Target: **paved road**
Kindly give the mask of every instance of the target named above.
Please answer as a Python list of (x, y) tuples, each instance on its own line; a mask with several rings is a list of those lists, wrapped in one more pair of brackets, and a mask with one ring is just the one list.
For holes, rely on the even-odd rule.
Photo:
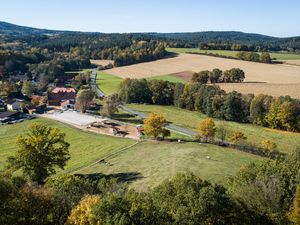
[(99, 89), (97, 84), (96, 83), (97, 72), (96, 69), (93, 69), (91, 76), (91, 80), (90, 85), (93, 91), (96, 93), (97, 97), (103, 98), (104, 96), (105, 98), (105, 94)]
[[(197, 133), (191, 130), (181, 127), (178, 126), (173, 124), (169, 124), (166, 126), (164, 126), (168, 129), (182, 134), (188, 136), (193, 137), (197, 135)], [(130, 114), (133, 114), (138, 116), (144, 119), (145, 118), (147, 118), (147, 115), (138, 111), (132, 109), (126, 106), (121, 106), (119, 107), (123, 109), (122, 110)]]
[[(168, 129), (187, 136), (193, 137), (197, 135), (197, 133), (191, 130), (181, 127), (177, 126), (173, 124), (169, 124), (165, 126)], [(92, 88), (95, 92), (97, 96), (101, 98), (105, 97), (105, 93), (104, 93), (101, 91), (96, 83), (96, 79), (97, 73), (96, 69), (94, 69), (91, 75), (91, 82), (90, 84)], [(133, 114), (138, 116), (144, 119), (145, 118), (147, 118), (147, 115), (138, 111), (132, 109), (128, 107), (123, 105), (119, 107), (123, 109), (122, 110), (130, 114)]]

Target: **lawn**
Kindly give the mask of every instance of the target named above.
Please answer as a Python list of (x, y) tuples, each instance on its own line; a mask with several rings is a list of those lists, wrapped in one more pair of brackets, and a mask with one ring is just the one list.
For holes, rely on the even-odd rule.
[[(109, 164), (97, 164), (77, 172), (83, 174), (100, 173), (117, 176), (121, 176), (134, 182), (130, 185), (138, 190), (145, 190), (160, 184), (163, 180), (170, 179), (177, 173), (184, 172), (192, 172), (204, 179), (225, 184), (228, 177), (234, 175), (239, 169), (243, 165), (258, 161), (262, 158), (253, 155), (237, 151), (208, 144), (190, 143), (170, 143), (142, 142), (137, 145), (118, 154), (106, 159)], [(207, 159), (208, 155), (212, 159)]]
[[(209, 54), (209, 53), (222, 55), (225, 56), (236, 57), (237, 51), (223, 50), (201, 50), (197, 48), (167, 48), (167, 51), (171, 52), (180, 53), (185, 53), (189, 52), (198, 53), (205, 53)], [(270, 54), (272, 58), (276, 58), (278, 60), (296, 60), (300, 59), (300, 54), (286, 53), (270, 53)]]
[(0, 126), (0, 139), (1, 143), (0, 148), (0, 168), (4, 168), (3, 167), (8, 156), (13, 156), (17, 148), (16, 141), (16, 137), (20, 135), (24, 135), (27, 131), (29, 126), (35, 122), (43, 122), (50, 126), (59, 128), (62, 132), (66, 133), (66, 139), (70, 144), (70, 149), (71, 159), (69, 160), (65, 169), (66, 172), (76, 170), (76, 169), (90, 164), (96, 160), (109, 153), (123, 148), (132, 145), (135, 141), (128, 139), (116, 138), (108, 136), (102, 136), (92, 133), (84, 132), (80, 130), (61, 123), (50, 120), (42, 119), (34, 119), (36, 120), (24, 121), (24, 122), (12, 125), (6, 125)]
[[(238, 129), (242, 131), (247, 137), (247, 141), (250, 143), (254, 143), (259, 144), (263, 139), (267, 139), (271, 140), (277, 144), (279, 150), (283, 152), (290, 152), (294, 150), (296, 146), (300, 146), (300, 133), (296, 133), (288, 132), (266, 128), (250, 124), (243, 124), (234, 122), (224, 121), (214, 119), (216, 125), (224, 124), (229, 130)], [(207, 116), (198, 112), (190, 111), (182, 109), (172, 106), (164, 106), (136, 104), (130, 104), (129, 106), (133, 109), (146, 113), (154, 112), (162, 114), (168, 121), (180, 126), (191, 129), (192, 130), (196, 130), (198, 123)]]
[(109, 95), (117, 92), (119, 88), (119, 86), (123, 79), (119, 77), (109, 74), (98, 71), (97, 74), (97, 81), (96, 79), (97, 84), (102, 91), (106, 94)]
[[(71, 158), (64, 171), (57, 172), (90, 174), (99, 173), (133, 182), (131, 186), (139, 190), (144, 190), (150, 187), (154, 187), (164, 180), (169, 179), (177, 173), (191, 171), (205, 179), (215, 182), (226, 183), (226, 179), (231, 176), (243, 165), (261, 160), (261, 158), (253, 155), (230, 149), (208, 144), (146, 141), (141, 142), (133, 146), (136, 142), (132, 140), (99, 135), (92, 133), (84, 132), (80, 130), (61, 123), (45, 119), (36, 119), (13, 125), (4, 125), (0, 127), (1, 140), (0, 153), (0, 168), (3, 168), (6, 158), (14, 155), (17, 148), (15, 141), (17, 136), (25, 134), (29, 126), (35, 122), (42, 122), (52, 127), (56, 127), (66, 133), (66, 139), (70, 144), (70, 150)], [(107, 164), (94, 164), (94, 162), (105, 157)], [(206, 159), (208, 155), (212, 159)], [(173, 134), (175, 138), (179, 135)], [(111, 153), (117, 153), (112, 156)]]
[[(109, 95), (118, 92), (120, 83), (121, 83), (123, 79), (117, 76), (97, 71), (97, 78), (96, 82), (100, 89), (107, 95)], [(160, 76), (150, 77), (147, 79), (151, 80), (155, 80), (153, 79), (159, 80), (163, 80), (176, 83), (176, 82), (180, 82), (183, 83), (185, 82), (181, 79), (171, 75), (163, 75), (165, 76)]]

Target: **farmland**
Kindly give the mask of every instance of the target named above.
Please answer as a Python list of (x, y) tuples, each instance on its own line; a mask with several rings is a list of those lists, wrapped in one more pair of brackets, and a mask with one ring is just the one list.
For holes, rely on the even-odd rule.
[(61, 131), (66, 133), (66, 140), (71, 144), (70, 149), (71, 158), (66, 167), (65, 168), (65, 172), (69, 172), (86, 165), (90, 164), (96, 160), (109, 153), (118, 150), (135, 143), (133, 140), (127, 139), (116, 138), (108, 136), (102, 136), (92, 133), (88, 133), (61, 123), (50, 120), (44, 119), (37, 119), (35, 120), (25, 121), (22, 123), (11, 125), (0, 126), (0, 138), (1, 142), (0, 151), (0, 168), (3, 168), (6, 158), (14, 154), (17, 148), (16, 141), (16, 137), (20, 135), (24, 135), (28, 129), (31, 124), (35, 122), (43, 122), (52, 127), (58, 127)]
[[(1, 139), (0, 154), (0, 168), (3, 168), (6, 158), (13, 155), (17, 148), (15, 141), (18, 135), (24, 135), (31, 124), (35, 122), (43, 122), (52, 127), (56, 127), (66, 133), (66, 139), (70, 144), (70, 150), (71, 158), (63, 172), (76, 173), (99, 173), (109, 175), (117, 176), (121, 174), (138, 178), (132, 185), (135, 188), (142, 190), (155, 186), (165, 179), (169, 179), (178, 172), (192, 171), (204, 178), (217, 182), (225, 182), (226, 178), (232, 175), (243, 165), (261, 160), (256, 156), (238, 151), (207, 144), (189, 143), (160, 143), (153, 141), (143, 141), (134, 146), (135, 141), (132, 140), (99, 135), (82, 131), (55, 121), (43, 119), (29, 120), (19, 124), (0, 126)], [(105, 159), (111, 164), (94, 164), (95, 161), (108, 156), (127, 147), (127, 149)], [(213, 157), (207, 161), (206, 156)]]
[[(258, 126), (250, 124), (245, 124), (214, 119), (217, 126), (223, 124), (229, 129), (227, 130), (233, 130), (237, 129), (242, 131), (247, 137), (247, 142), (254, 144), (259, 144), (263, 139), (267, 139), (271, 140), (277, 144), (278, 149), (284, 152), (290, 152), (294, 150), (296, 146), (300, 146), (300, 133), (294, 133), (276, 130), (271, 129)], [(130, 108), (134, 109), (143, 113), (148, 114), (151, 112), (155, 112), (160, 114), (164, 116), (168, 121), (173, 123), (176, 125), (184, 127), (192, 130), (196, 130), (198, 123), (207, 116), (198, 112), (190, 111), (171, 106), (146, 105), (140, 104), (130, 104)]]
[[(238, 52), (239, 51), (223, 50), (202, 50), (195, 48), (167, 48), (167, 51), (171, 52), (180, 53), (197, 53), (210, 54), (214, 54), (223, 56), (236, 57), (236, 55)], [(291, 60), (299, 60), (300, 58), (300, 54), (288, 53), (270, 53), (271, 58), (276, 58), (274, 59), (282, 61)]]
[[(244, 61), (231, 59), (227, 59), (202, 55), (184, 54), (180, 54), (177, 57), (159, 60), (151, 62), (137, 64), (128, 66), (118, 67), (104, 71), (105, 73), (110, 74), (124, 78), (126, 77), (133, 78), (147, 78), (151, 77), (164, 76), (185, 71), (193, 71), (210, 70), (217, 68), (224, 70), (232, 68), (240, 68), (244, 70), (246, 74), (245, 83), (228, 86), (226, 88), (227, 91), (237, 90), (243, 93), (252, 93), (257, 94), (264, 93), (276, 96), (285, 95), (289, 95), (293, 97), (300, 98), (300, 72), (300, 66), (281, 64), (267, 64)], [(182, 79), (180, 80), (190, 81), (192, 74), (191, 72), (186, 74), (185, 77), (179, 77), (175, 75), (175, 77)], [(246, 87), (252, 82), (253, 89)], [(261, 83), (257, 87), (256, 83)], [(274, 85), (279, 88), (274, 89)]]

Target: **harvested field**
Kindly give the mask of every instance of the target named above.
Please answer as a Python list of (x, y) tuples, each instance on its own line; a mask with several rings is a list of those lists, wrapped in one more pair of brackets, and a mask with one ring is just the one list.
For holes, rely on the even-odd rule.
[(112, 60), (90, 60), (92, 64), (99, 66), (99, 65), (103, 66), (107, 66), (108, 64), (112, 64), (115, 62)]
[(300, 66), (300, 60), (285, 60), (284, 63), (286, 64)]
[(218, 84), (219, 86), (227, 92), (234, 91), (234, 90), (245, 94), (251, 93), (258, 94), (266, 94), (274, 96), (277, 96), (288, 95), (295, 98), (300, 98), (300, 83), (290, 84), (281, 84), (261, 83), (224, 83), (222, 84)]
[(163, 75), (176, 73), (184, 71), (193, 71), (210, 70), (217, 68), (224, 70), (236, 67), (243, 69), (246, 74), (245, 82), (262, 82), (282, 84), (296, 83), (300, 83), (300, 67), (283, 64), (273, 64), (271, 65), (267, 64), (243, 61), (199, 55), (187, 54), (179, 54), (179, 56), (177, 57), (159, 60), (155, 61), (110, 69), (104, 71), (107, 73), (119, 76), (125, 78), (125, 77), (134, 78), (142, 78)]

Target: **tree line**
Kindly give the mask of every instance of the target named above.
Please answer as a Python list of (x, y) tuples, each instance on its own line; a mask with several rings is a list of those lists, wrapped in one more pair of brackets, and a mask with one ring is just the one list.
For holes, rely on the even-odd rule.
[(229, 70), (223, 71), (217, 68), (216, 68), (211, 71), (206, 70), (198, 72), (199, 73), (194, 73), (192, 77), (192, 82), (195, 83), (207, 84), (208, 82), (212, 84), (217, 83), (239, 83), (244, 81), (245, 77), (245, 72), (242, 70), (238, 68), (233, 68)]
[(219, 87), (214, 85), (205, 85), (198, 82), (182, 84), (183, 83), (172, 83), (167, 81), (157, 80), (135, 79), (125, 79), (120, 86), (119, 95), (123, 102), (130, 103), (145, 103), (161, 105), (173, 105), (182, 108), (203, 113), (210, 117), (231, 121), (246, 123), (251, 123), (271, 128), (292, 131), (300, 131), (300, 101), (288, 96), (274, 97), (266, 95), (241, 94), (235, 91), (227, 93)]

